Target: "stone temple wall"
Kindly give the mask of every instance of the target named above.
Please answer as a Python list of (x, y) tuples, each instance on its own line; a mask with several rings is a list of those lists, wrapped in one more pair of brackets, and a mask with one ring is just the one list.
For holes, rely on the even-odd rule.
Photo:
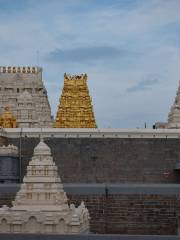
[(15, 182), (15, 183), (19, 182), (19, 161), (18, 157), (14, 156), (0, 156), (0, 183)]
[[(174, 171), (176, 164), (180, 162), (180, 139), (170, 138), (169, 139), (163, 138), (145, 138), (141, 139), (133, 138), (131, 139), (123, 138), (57, 138), (49, 137), (44, 139), (52, 151), (53, 158), (57, 165), (63, 182), (68, 183), (72, 182), (89, 183), (115, 183), (119, 182), (124, 183), (175, 183), (180, 182), (179, 171), (180, 170)], [(9, 138), (9, 143), (17, 146), (20, 150), (21, 166), (22, 177), (25, 174), (26, 168), (29, 161), (31, 159), (34, 147), (38, 144), (40, 138), (26, 137), (22, 137), (21, 140), (18, 138)]]
[[(179, 185), (173, 184), (118, 184), (114, 185), (110, 184), (65, 184), (64, 188), (69, 199), (69, 203), (75, 203), (76, 207), (83, 200), (90, 213), (90, 230), (92, 233), (113, 234), (125, 234), (154, 235), (177, 235), (180, 228), (179, 224), (180, 204), (180, 190)], [(10, 185), (9, 186), (0, 185), (0, 205), (6, 204), (11, 205), (11, 201), (14, 197), (19, 187), (18, 185)]]
[[(58, 166), (59, 172), (70, 202), (78, 204), (83, 200), (90, 211), (91, 219), (91, 231), (95, 233), (144, 234), (171, 234), (176, 235), (180, 230), (179, 222), (180, 208), (180, 191), (179, 184), (171, 184), (180, 182), (179, 171), (177, 165), (180, 161), (180, 133), (170, 131), (154, 132), (145, 134), (153, 134), (150, 138), (138, 132), (134, 138), (129, 134), (125, 137), (120, 136), (125, 133), (116, 132), (113, 136), (107, 137), (108, 134), (101, 133), (100, 130), (92, 131), (88, 137), (82, 137), (82, 133), (77, 132), (68, 136), (68, 131), (63, 132), (52, 130), (37, 131), (29, 132), (25, 130), (20, 131), (15, 129), (7, 131), (8, 144), (12, 144), (17, 146), (19, 150), (19, 159), (21, 178), (24, 176), (27, 165), (32, 156), (34, 147), (38, 144), (40, 135), (43, 135), (44, 140), (51, 149), (54, 160)], [(0, 186), (0, 205), (10, 203), (17, 190), (9, 191), (5, 183), (5, 193)], [(97, 135), (92, 137), (93, 133)]]

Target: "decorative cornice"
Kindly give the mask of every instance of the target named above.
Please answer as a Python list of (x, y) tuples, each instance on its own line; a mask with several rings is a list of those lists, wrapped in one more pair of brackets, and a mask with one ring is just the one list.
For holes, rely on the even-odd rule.
[(19, 67), (11, 66), (0, 66), (0, 73), (21, 73), (28, 74), (32, 73), (30, 74), (35, 74), (41, 72), (42, 72), (42, 68), (41, 67), (37, 67), (33, 66), (34, 67), (26, 66), (21, 66), (23, 67), (17, 66)]
[(12, 145), (7, 145), (9, 146), (1, 146), (0, 149), (0, 156), (18, 156), (18, 148), (16, 146)]
[(42, 138), (130, 138), (128, 139), (135, 138), (164, 138), (175, 138), (180, 139), (180, 129), (93, 129), (63, 128), (17, 128), (11, 129), (13, 128), (9, 128), (5, 129), (7, 133), (7, 137), (12, 138), (17, 138), (21, 137), (25, 138), (32, 137), (38, 138), (42, 135)]

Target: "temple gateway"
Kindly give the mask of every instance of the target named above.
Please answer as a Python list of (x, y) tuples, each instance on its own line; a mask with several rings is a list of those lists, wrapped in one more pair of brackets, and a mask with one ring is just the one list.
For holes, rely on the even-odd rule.
[[(39, 127), (51, 127), (52, 125), (51, 111), (46, 89), (43, 83), (42, 76), (42, 68), (38, 67), (12, 67), (0, 67), (0, 115), (0, 125), (5, 128), (26, 127), (30, 128)], [(11, 113), (14, 119), (4, 119), (8, 112), (9, 117)], [(14, 117), (16, 120), (15, 122)]]
[(72, 76), (65, 73), (64, 76), (64, 85), (58, 108), (57, 114), (55, 119), (54, 126), (56, 128), (95, 128), (97, 127), (95, 119), (92, 105), (87, 84), (87, 76), (86, 74), (78, 75), (74, 75)]

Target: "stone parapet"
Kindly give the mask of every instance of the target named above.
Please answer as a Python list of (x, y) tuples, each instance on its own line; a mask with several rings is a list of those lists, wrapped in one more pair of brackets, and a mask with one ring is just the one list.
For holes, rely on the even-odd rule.
[(12, 145), (7, 145), (9, 146), (0, 146), (0, 156), (18, 156), (18, 148), (16, 146)]
[[(125, 236), (125, 235), (105, 234), (92, 234), (84, 235), (86, 234), (76, 235), (59, 235), (59, 236), (52, 234), (54, 235), (48, 234), (50, 235), (43, 236), (43, 240), (179, 240), (179, 236), (174, 236), (170, 235), (160, 236), (154, 235), (149, 236), (135, 235), (131, 235)], [(0, 239), (7, 240), (20, 240), (24, 239), (29, 240), (37, 240), (41, 239), (42, 235), (40, 234), (17, 234), (17, 232), (15, 236), (12, 234), (0, 234)]]
[(130, 139), (137, 138), (143, 139), (150, 138), (160, 138), (164, 139), (175, 138), (180, 139), (180, 129), (91, 129), (67, 128), (19, 128), (13, 129), (8, 128), (3, 130), (7, 131), (6, 132), (6, 137), (10, 138), (29, 137), (38, 138), (41, 136), (44, 138), (99, 138), (126, 138)]
[(41, 72), (42, 72), (42, 68), (38, 67), (22, 66), (24, 67), (17, 66), (19, 67), (11, 66), (0, 66), (0, 73), (20, 73), (35, 74)]
[[(106, 183), (88, 183), (90, 184), (84, 183), (65, 183), (63, 184), (64, 190), (68, 195), (103, 195), (107, 194), (116, 195), (120, 194), (133, 195), (162, 195), (166, 196), (179, 195), (180, 197), (180, 189), (179, 184), (156, 184), (128, 183), (118, 183), (114, 184), (110, 183), (104, 184)], [(4, 196), (9, 197), (16, 194), (20, 189), (21, 185), (17, 183), (13, 183), (3, 184), (0, 183), (0, 199), (4, 198)]]

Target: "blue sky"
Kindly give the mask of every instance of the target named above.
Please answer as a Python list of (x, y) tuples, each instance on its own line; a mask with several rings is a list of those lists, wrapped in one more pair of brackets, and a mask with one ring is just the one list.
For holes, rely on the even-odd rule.
[(47, 89), (53, 115), (55, 115), (59, 98), (63, 85), (63, 76), (64, 72), (75, 74), (87, 73), (89, 89), (91, 94), (98, 126), (102, 128), (130, 128), (143, 127), (146, 121), (149, 128), (157, 121), (166, 121), (169, 110), (174, 100), (180, 77), (180, 0), (38, 0), (0, 0), (0, 65), (41, 65), (43, 69), (44, 82)]

